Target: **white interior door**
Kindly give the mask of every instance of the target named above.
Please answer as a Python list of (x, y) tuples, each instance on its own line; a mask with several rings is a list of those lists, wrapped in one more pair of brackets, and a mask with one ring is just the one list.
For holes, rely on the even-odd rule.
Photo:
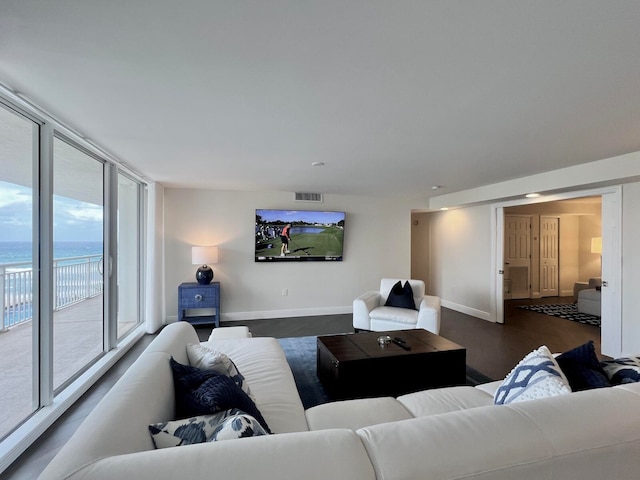
[(530, 297), (531, 230), (531, 216), (505, 215), (504, 262), (504, 299), (518, 299)]
[(622, 263), (621, 253), (622, 249), (621, 230), (621, 194), (619, 188), (615, 193), (602, 194), (602, 277), (601, 300), (601, 353), (616, 358), (623, 356), (621, 303), (622, 299), (621, 291)]
[(559, 296), (559, 260), (558, 256), (559, 246), (559, 218), (555, 217), (546, 217), (542, 216), (540, 219), (540, 292), (542, 297)]

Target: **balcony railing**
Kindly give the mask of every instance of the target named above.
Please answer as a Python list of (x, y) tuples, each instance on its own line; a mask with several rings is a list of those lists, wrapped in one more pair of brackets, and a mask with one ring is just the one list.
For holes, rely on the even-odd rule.
[[(58, 310), (103, 293), (103, 266), (102, 255), (93, 255), (55, 259), (53, 267), (54, 293), (54, 310)], [(2, 319), (0, 330), (6, 330), (11, 327), (32, 319), (33, 313), (33, 291), (32, 287), (34, 278), (31, 262), (0, 264), (0, 312)]]

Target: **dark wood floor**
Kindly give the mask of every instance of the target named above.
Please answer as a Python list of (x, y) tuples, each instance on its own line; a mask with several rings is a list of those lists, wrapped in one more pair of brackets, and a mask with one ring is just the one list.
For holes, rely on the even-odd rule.
[[(505, 324), (495, 324), (447, 309), (442, 309), (441, 335), (467, 348), (467, 364), (493, 379), (502, 379), (529, 351), (546, 344), (552, 352), (562, 352), (593, 339), (596, 346), (596, 351), (600, 351), (600, 328), (519, 309), (518, 305), (530, 303), (559, 303), (570, 302), (570, 298), (551, 298), (543, 300), (514, 300), (505, 302)], [(95, 385), (7, 470), (0, 475), (0, 479), (35, 479), (86, 416), (153, 339), (155, 335), (146, 335)], [(258, 320), (246, 322), (226, 322), (222, 326), (248, 325), (254, 336), (269, 336), (279, 338), (353, 332), (351, 314), (340, 315)], [(197, 332), (202, 342), (208, 338), (210, 327), (200, 327)]]

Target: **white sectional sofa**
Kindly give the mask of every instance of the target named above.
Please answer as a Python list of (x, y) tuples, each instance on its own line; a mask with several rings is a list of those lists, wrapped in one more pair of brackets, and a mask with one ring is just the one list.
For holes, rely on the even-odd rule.
[(263, 338), (225, 339), (209, 343), (212, 347), (228, 354), (248, 382), (258, 408), (274, 434), (155, 450), (147, 425), (172, 419), (175, 407), (172, 373), (169, 364), (170, 357), (187, 364), (186, 344), (199, 342), (192, 326), (183, 322), (167, 326), (91, 413), (42, 474), (40, 479), (209, 479), (242, 480), (251, 478), (340, 480), (461, 479), (637, 479), (640, 475), (640, 384), (598, 389), (507, 405), (493, 405), (495, 383), (477, 387), (464, 386), (424, 391), (395, 398), (378, 398), (329, 403), (304, 411), (283, 351), (275, 339)]

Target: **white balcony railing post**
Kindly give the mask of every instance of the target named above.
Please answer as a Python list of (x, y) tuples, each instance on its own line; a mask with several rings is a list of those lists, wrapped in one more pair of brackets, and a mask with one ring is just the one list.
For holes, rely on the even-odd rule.
[(0, 326), (0, 331), (4, 331), (8, 330), (8, 327), (6, 319), (7, 316), (5, 310), (5, 271), (6, 271), (5, 267), (0, 265), (0, 315), (2, 316), (2, 320)]
[(85, 299), (90, 298), (91, 294), (91, 257), (87, 257), (85, 261), (84, 267), (85, 271), (83, 277), (85, 281)]

